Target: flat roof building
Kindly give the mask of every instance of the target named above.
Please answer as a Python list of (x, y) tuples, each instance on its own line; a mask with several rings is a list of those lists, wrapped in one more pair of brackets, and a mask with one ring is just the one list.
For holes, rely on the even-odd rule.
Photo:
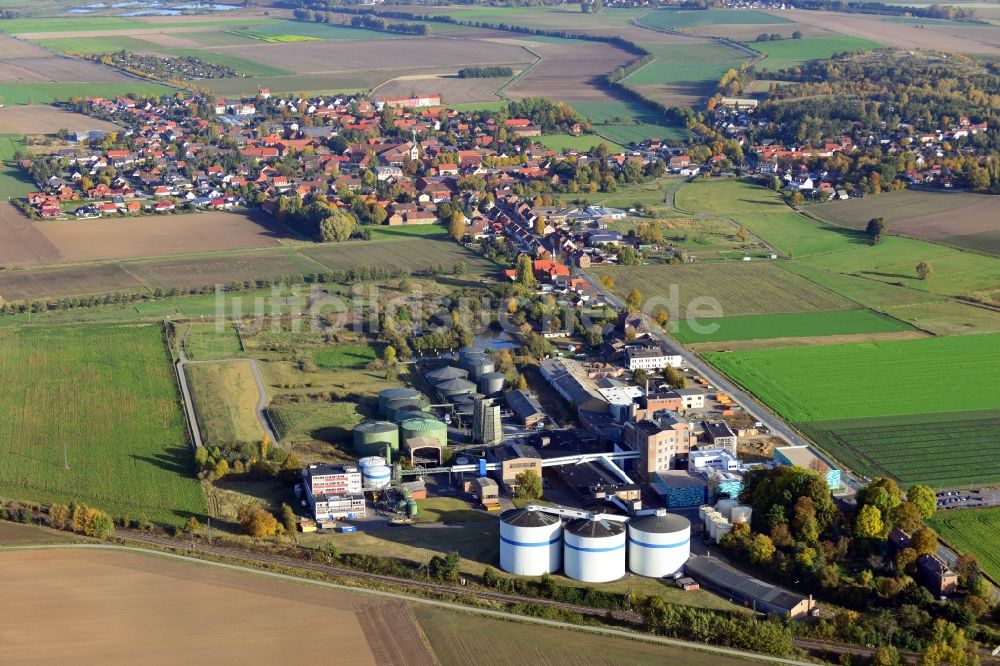
[(783, 465), (803, 467), (817, 472), (824, 476), (831, 491), (838, 491), (841, 486), (841, 471), (827, 458), (810, 446), (784, 446), (775, 448), (774, 454), (775, 461)]
[(501, 466), (497, 472), (498, 480), (508, 491), (513, 491), (516, 484), (516, 476), (528, 470), (534, 471), (540, 478), (542, 473), (542, 458), (534, 447), (524, 444), (508, 444), (488, 450), (487, 455), (495, 460)]
[(737, 437), (728, 424), (723, 421), (702, 421), (703, 431), (711, 444), (715, 449), (725, 449), (735, 454), (737, 450)]
[(657, 414), (654, 418), (625, 424), (624, 433), (625, 442), (641, 453), (639, 470), (647, 480), (655, 472), (675, 468), (682, 461), (686, 461), (687, 454), (697, 443), (697, 430), (693, 423), (679, 419), (673, 412), (665, 411)]
[(536, 398), (526, 391), (518, 390), (513, 390), (505, 394), (508, 405), (522, 427), (527, 428), (532, 428), (544, 421), (544, 413), (540, 404)]
[(812, 609), (812, 599), (777, 587), (752, 577), (729, 566), (716, 559), (700, 556), (692, 556), (684, 566), (685, 573), (696, 580), (701, 586), (758, 612), (796, 619), (805, 618)]

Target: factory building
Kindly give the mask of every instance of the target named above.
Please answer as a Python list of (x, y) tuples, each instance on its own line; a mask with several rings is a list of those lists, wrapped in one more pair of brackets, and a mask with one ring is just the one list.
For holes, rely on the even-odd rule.
[(576, 360), (560, 358), (553, 358), (542, 361), (540, 368), (541, 374), (566, 401), (577, 406), (579, 410), (603, 413), (608, 413), (608, 403), (598, 391), (597, 385), (593, 378), (589, 377), (584, 368)]
[(351, 465), (341, 465), (311, 464), (302, 471), (304, 487), (309, 504), (318, 523), (322, 523), (347, 518), (358, 518), (365, 516), (365, 501), (362, 492), (362, 474), (359, 467)]
[(487, 456), (500, 465), (497, 475), (497, 481), (509, 491), (513, 492), (516, 482), (516, 476), (525, 471), (530, 470), (541, 476), (542, 472), (542, 458), (534, 447), (523, 444), (509, 444), (488, 450)]
[(703, 476), (683, 470), (654, 472), (650, 482), (655, 492), (663, 497), (668, 508), (679, 508), (699, 506), (706, 503), (709, 498), (709, 483)]
[(704, 588), (731, 599), (735, 602), (762, 613), (795, 619), (804, 618), (812, 609), (812, 599), (776, 587), (745, 574), (713, 558), (694, 556), (689, 559), (684, 567), (685, 573), (694, 579)]
[(734, 472), (742, 470), (742, 465), (733, 453), (725, 449), (713, 449), (694, 450), (689, 453), (687, 469), (691, 472), (704, 473), (714, 470), (725, 472)]
[(722, 421), (703, 421), (702, 424), (705, 435), (714, 449), (726, 449), (735, 455), (737, 450), (737, 437), (728, 424)]
[(544, 414), (541, 406), (537, 399), (526, 391), (518, 390), (514, 390), (506, 393), (505, 398), (519, 425), (526, 429), (533, 428), (544, 421)]
[(475, 401), (474, 406), (472, 426), (472, 435), (475, 442), (487, 445), (494, 445), (500, 443), (503, 439), (500, 404), (496, 400), (488, 398), (480, 398)]
[(615, 496), (627, 504), (641, 500), (641, 485), (626, 482), (606, 469), (599, 462), (584, 462), (584, 463), (564, 465), (556, 468), (558, 476), (585, 501), (602, 501)]
[(672, 412), (665, 412), (652, 419), (626, 423), (624, 430), (624, 440), (631, 448), (640, 452), (640, 472), (644, 478), (649, 479), (657, 472), (677, 468), (682, 462), (686, 464), (688, 452), (697, 445), (697, 429), (693, 423), (679, 418)]
[(626, 368), (633, 371), (638, 369), (647, 370), (661, 370), (667, 367), (680, 368), (684, 362), (681, 355), (652, 341), (648, 344), (626, 346), (625, 355)]

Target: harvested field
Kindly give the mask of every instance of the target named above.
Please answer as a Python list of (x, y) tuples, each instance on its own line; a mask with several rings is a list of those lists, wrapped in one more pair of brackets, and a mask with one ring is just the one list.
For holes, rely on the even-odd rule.
[(908, 340), (929, 337), (928, 333), (916, 330), (907, 331), (848, 334), (800, 337), (783, 337), (728, 341), (693, 343), (686, 344), (687, 348), (699, 353), (710, 352), (729, 352), (750, 351), (763, 349), (804, 347), (826, 345), (854, 344), (892, 340)]
[[(966, 53), (1000, 54), (1000, 47), (993, 43), (983, 40), (971, 39), (967, 36), (951, 34), (945, 31), (933, 30), (931, 26), (924, 28), (885, 20), (881, 16), (858, 14), (850, 14), (822, 11), (799, 11), (794, 14), (795, 20), (803, 24), (826, 29), (831, 31), (874, 41), (893, 47), (912, 49), (922, 49), (930, 47), (939, 51)], [(761, 10), (771, 15), (783, 19), (788, 16), (788, 12)]]
[(889, 221), (890, 233), (950, 244), (975, 250), (1000, 255), (1000, 222), (995, 213), (998, 200), (995, 196), (964, 193), (954, 193), (905, 190), (865, 198), (837, 202), (809, 208), (811, 214), (830, 223), (855, 229), (863, 229), (872, 217), (883, 216)]
[[(38, 225), (34, 224), (10, 203), (0, 203), (0, 267), (55, 263), (59, 261), (61, 256), (58, 250), (45, 235), (39, 231)], [(13, 106), (2, 110), (4, 112), (11, 110)]]
[(399, 77), (390, 80), (376, 88), (372, 93), (388, 96), (406, 96), (416, 92), (432, 90), (441, 94), (443, 102), (448, 105), (465, 103), (497, 101), (501, 99), (496, 94), (497, 89), (504, 84), (507, 78), (460, 78), (450, 72), (442, 75), (408, 76)]
[(0, 299), (7, 301), (16, 301), (73, 296), (100, 295), (111, 292), (130, 292), (142, 290), (145, 286), (120, 265), (98, 265), (96, 266), (68, 267), (63, 268), (13, 271), (0, 271)]
[[(73, 131), (92, 130), (101, 130), (107, 132), (117, 132), (121, 130), (118, 125), (81, 114), (46, 105), (33, 105), (31, 106), (14, 106), (0, 108), (0, 134), (52, 134), (63, 128)], [(0, 213), (0, 220), (5, 216)]]
[(434, 666), (437, 662), (429, 651), (409, 606), (403, 602), (389, 601), (368, 601), (355, 603), (355, 607), (357, 619), (364, 632), (373, 655), (377, 664), (392, 666)]
[(59, 663), (69, 661), (86, 665), (117, 663), (170, 664), (183, 663), (230, 663), (238, 653), (240, 663), (264, 666), (288, 661), (288, 643), (275, 637), (301, 635), (304, 618), (321, 617), (336, 628), (336, 662), (372, 666), (377, 664), (353, 607), (359, 595), (289, 583), (216, 568), (122, 552), (64, 551), (5, 552), (0, 557), (5, 573), (0, 588), (10, 614), (5, 625), (4, 656), (11, 662)]
[(220, 52), (252, 60), (263, 60), (272, 66), (302, 74), (371, 72), (377, 82), (389, 78), (377, 70), (390, 71), (451, 68), (462, 65), (525, 64), (533, 61), (534, 57), (518, 46), (497, 44), (479, 40), (459, 40), (429, 37), (431, 38), (405, 38), (370, 41), (323, 41), (277, 44), (262, 44), (251, 46), (224, 47)]
[(284, 275), (313, 274), (324, 271), (322, 266), (298, 254), (291, 252), (249, 252), (216, 257), (187, 258), (129, 263), (127, 268), (151, 288), (194, 288), (254, 279), (271, 279)]
[(6, 61), (11, 60), (52, 57), (50, 52), (24, 39), (19, 39), (6, 35), (0, 34), (0, 60)]
[(992, 449), (1000, 436), (1000, 411), (964, 412), (910, 415), (904, 417), (870, 418), (807, 422), (796, 424), (822, 447), (852, 469), (867, 476), (892, 476), (905, 486), (920, 484), (946, 488), (974, 484), (990, 484), (1000, 480), (1000, 459), (983, 453)]
[(0, 70), (0, 83), (71, 81), (75, 82), (127, 82), (135, 80), (116, 70), (93, 62), (49, 54), (45, 57), (31, 58), (5, 59)]
[(636, 60), (637, 56), (609, 44), (576, 40), (536, 41), (527, 38), (519, 41), (523, 43), (533, 52), (544, 59), (526, 75), (505, 91), (510, 96), (516, 98), (535, 96), (564, 100), (571, 105), (574, 101), (613, 100), (617, 98), (606, 85), (606, 75), (616, 67)]
[(44, 528), (32, 525), (26, 525), (4, 521), (0, 521), (0, 546), (35, 544), (62, 543), (73, 541), (76, 535), (62, 531)]
[[(679, 312), (671, 313), (673, 321), (704, 318), (705, 314), (696, 307), (706, 297), (717, 302), (725, 317), (743, 315), (856, 309), (856, 304), (834, 293), (785, 271), (772, 263), (757, 262), (753, 263), (734, 262), (678, 265), (646, 266), (633, 266), (598, 269), (591, 271), (599, 275), (610, 274), (615, 280), (614, 292), (623, 299), (634, 289), (638, 289), (649, 307), (651, 298), (670, 300), (671, 287), (676, 288)], [(665, 301), (660, 301), (665, 307), (669, 307)]]
[(644, 14), (640, 22), (645, 25), (667, 29), (696, 31), (703, 26), (728, 25), (768, 25), (778, 23), (790, 23), (782, 12), (767, 13), (753, 9), (743, 10), (721, 9), (695, 10), (662, 9)]

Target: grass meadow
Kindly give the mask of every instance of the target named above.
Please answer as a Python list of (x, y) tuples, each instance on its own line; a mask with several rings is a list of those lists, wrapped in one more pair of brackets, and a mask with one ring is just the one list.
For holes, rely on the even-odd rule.
[(737, 48), (712, 41), (703, 43), (645, 43), (641, 46), (655, 56), (655, 60), (637, 70), (621, 81), (627, 85), (640, 85), (685, 82), (718, 81), (727, 70), (738, 67), (751, 57), (749, 53)]
[(249, 364), (245, 362), (193, 363), (185, 368), (189, 379), (203, 439), (206, 446), (222, 446), (247, 442), (259, 442), (264, 434), (256, 414), (256, 409), (259, 393)]
[(597, 135), (588, 135), (574, 136), (562, 134), (552, 134), (539, 137), (540, 143), (549, 149), (561, 152), (567, 150), (572, 150), (582, 152), (588, 151), (602, 143), (606, 145), (610, 153), (619, 153), (627, 151), (624, 146)]
[[(107, 511), (114, 516), (146, 517), (163, 523), (180, 523), (189, 514), (203, 515), (205, 506), (200, 485), (194, 477), (194, 460), (187, 442), (174, 376), (162, 338), (162, 326), (107, 326), (12, 327), (0, 329), (0, 380), (5, 388), (0, 397), (0, 454), (5, 462), (0, 468), (0, 494), (36, 502), (70, 502), (77, 499)], [(69, 468), (64, 470), (64, 446)]]
[(790, 23), (787, 19), (756, 10), (709, 9), (705, 10), (692, 10), (662, 9), (644, 14), (640, 22), (645, 25), (674, 30), (681, 30), (716, 25), (756, 25)]
[(320, 349), (314, 352), (313, 357), (317, 366), (324, 369), (334, 370), (363, 368), (376, 358), (375, 350), (367, 345), (343, 345), (334, 347)]
[(983, 570), (996, 584), (1000, 584), (1000, 549), (996, 548), (1000, 540), (1000, 508), (980, 509), (943, 512), (939, 511), (930, 521), (934, 528), (948, 544), (962, 552), (974, 555), (978, 560)]
[(783, 338), (826, 336), (892, 332), (912, 330), (911, 326), (903, 322), (869, 310), (841, 311), (754, 315), (739, 317), (725, 317), (712, 320), (719, 328), (711, 333), (697, 333), (688, 321), (679, 321), (675, 337), (683, 343), (693, 343)]
[(747, 46), (768, 56), (757, 68), (763, 70), (774, 71), (798, 66), (810, 60), (826, 59), (838, 53), (864, 51), (880, 48), (882, 44), (872, 40), (844, 35), (807, 37), (800, 39), (787, 39), (764, 42), (747, 42)]
[(103, 83), (39, 82), (4, 83), (0, 89), (6, 105), (35, 104), (46, 104), (58, 101), (65, 101), (72, 97), (94, 96), (111, 98), (132, 93), (143, 96), (160, 96), (173, 94), (177, 89), (161, 84), (142, 81), (133, 82)]

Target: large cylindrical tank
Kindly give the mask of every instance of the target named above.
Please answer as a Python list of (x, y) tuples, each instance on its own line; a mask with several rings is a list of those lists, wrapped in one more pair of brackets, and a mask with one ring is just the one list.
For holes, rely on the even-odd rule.
[(366, 421), (356, 425), (353, 430), (353, 445), (354, 453), (360, 457), (383, 454), (386, 446), (390, 447), (393, 453), (397, 452), (399, 448), (399, 430), (395, 424), (387, 421)]
[(465, 394), (470, 394), (475, 392), (477, 388), (475, 383), (464, 379), (456, 378), (436, 384), (435, 388), (443, 397), (450, 398)]
[(469, 371), (451, 366), (445, 366), (426, 373), (426, 376), (429, 382), (434, 384), (456, 378), (465, 379), (468, 377)]
[(384, 417), (387, 416), (387, 405), (389, 401), (399, 399), (419, 399), (421, 396), (420, 392), (412, 388), (400, 387), (381, 390), (378, 395), (379, 411)]
[(731, 511), (730, 522), (734, 524), (740, 524), (742, 523), (749, 524), (751, 519), (752, 511), (751, 507), (744, 505), (738, 505), (733, 507)]
[(447, 426), (442, 422), (435, 419), (425, 417), (423, 418), (408, 419), (400, 424), (400, 435), (404, 441), (416, 437), (431, 437), (436, 439), (443, 448), (447, 445)]
[(690, 542), (691, 524), (689, 520), (679, 515), (663, 512), (653, 515), (642, 516), (632, 520), (628, 526), (628, 557), (630, 570), (638, 575), (658, 578), (672, 575), (682, 569), (690, 554)]
[(698, 517), (700, 522), (704, 523), (705, 519), (705, 515), (708, 510), (712, 509), (711, 505), (700, 505), (698, 511)]
[(704, 514), (703, 527), (707, 534), (708, 530), (709, 531), (711, 523), (713, 519), (721, 515), (714, 508), (708, 508)]
[(527, 509), (511, 509), (500, 515), (500, 567), (505, 571), (519, 575), (535, 576), (557, 571), (560, 567), (562, 551), (561, 539), (563, 530), (560, 518), (554, 515)]
[(715, 541), (717, 544), (721, 542), (722, 538), (727, 534), (731, 532), (733, 528), (733, 525), (727, 522), (723, 523), (719, 523), (716, 528), (716, 532)]
[(391, 400), (386, 403), (386, 418), (390, 419), (394, 419), (396, 413), (409, 410), (420, 410), (422, 406), (421, 400), (416, 398), (401, 398)]
[(423, 418), (427, 415), (423, 410), (410, 408), (395, 412), (392, 417), (392, 421), (399, 424), (409, 419), (419, 418)]
[(487, 372), (480, 376), (478, 382), (480, 391), (487, 396), (493, 396), (503, 391), (506, 378), (503, 373), (495, 372)]
[(718, 529), (720, 525), (727, 524), (727, 521), (720, 515), (718, 516), (713, 516), (709, 524), (709, 537), (713, 540), (717, 540), (718, 536)]
[(730, 520), (732, 508), (738, 505), (738, 501), (731, 499), (721, 499), (716, 504), (715, 508), (726, 520)]
[(487, 355), (483, 355), (469, 360), (468, 365), (470, 371), (473, 378), (479, 380), (484, 374), (493, 373), (495, 369), (495, 366), (492, 358)]
[(569, 577), (580, 581), (597, 583), (617, 580), (625, 575), (626, 545), (626, 526), (621, 522), (606, 520), (593, 520), (582, 518), (568, 522), (564, 531), (564, 573)]
[(371, 456), (362, 458), (358, 461), (362, 476), (362, 487), (367, 490), (375, 490), (387, 487), (391, 481), (391, 470), (384, 458), (377, 456)]
[(411, 497), (407, 501), (407, 515), (412, 518), (415, 518), (418, 514), (418, 509), (416, 500)]

